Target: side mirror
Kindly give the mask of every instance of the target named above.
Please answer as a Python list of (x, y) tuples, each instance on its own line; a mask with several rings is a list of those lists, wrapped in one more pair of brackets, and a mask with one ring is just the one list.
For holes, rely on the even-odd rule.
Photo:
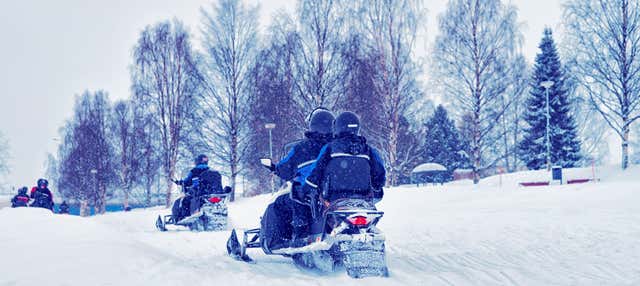
[(272, 160), (269, 158), (261, 158), (260, 161), (261, 164), (266, 167), (271, 168), (272, 164)]

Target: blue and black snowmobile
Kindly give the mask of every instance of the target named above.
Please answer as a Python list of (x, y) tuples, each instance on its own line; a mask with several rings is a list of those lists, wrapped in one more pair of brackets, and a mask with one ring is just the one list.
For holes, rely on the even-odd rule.
[[(331, 201), (326, 200), (321, 196), (309, 196), (305, 203), (310, 207), (313, 219), (308, 236), (303, 238), (303, 242), (295, 241), (290, 241), (291, 231), (288, 227), (287, 218), (278, 217), (277, 211), (291, 193), (292, 186), (295, 182), (287, 182), (276, 195), (274, 199), (268, 206), (261, 218), (261, 228), (245, 230), (232, 230), (230, 237), (227, 242), (228, 254), (239, 261), (254, 262), (247, 254), (247, 249), (254, 248), (261, 248), (266, 255), (279, 255), (292, 258), (295, 264), (304, 268), (318, 270), (322, 272), (332, 272), (343, 267), (349, 276), (356, 278), (372, 276), (389, 276), (385, 255), (385, 235), (375, 226), (384, 213), (377, 210), (370, 196), (359, 196)], [(260, 163), (267, 167), (272, 166), (271, 159), (262, 159)]]
[[(217, 231), (226, 229), (228, 221), (228, 210), (227, 203), (231, 188), (227, 186), (223, 189), (220, 184), (220, 175), (217, 171), (207, 170), (194, 179), (190, 185), (185, 184), (181, 184), (185, 195), (174, 202), (172, 209), (172, 214), (158, 217), (156, 221), (156, 228), (161, 231), (167, 231), (166, 225), (175, 225), (188, 227), (191, 231)], [(180, 184), (180, 181), (175, 182)]]

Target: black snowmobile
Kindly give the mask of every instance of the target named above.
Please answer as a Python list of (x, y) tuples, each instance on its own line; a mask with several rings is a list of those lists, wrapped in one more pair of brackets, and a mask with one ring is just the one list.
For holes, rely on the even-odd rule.
[[(342, 199), (331, 202), (325, 200), (320, 196), (313, 196), (306, 202), (311, 209), (314, 220), (310, 228), (310, 235), (303, 239), (302, 243), (296, 242), (292, 243), (280, 237), (289, 235), (279, 228), (284, 227), (273, 220), (272, 209), (278, 205), (279, 201), (290, 194), (292, 183), (288, 181), (277, 195), (274, 201), (270, 203), (261, 219), (261, 227), (242, 231), (232, 230), (231, 235), (227, 242), (227, 248), (229, 255), (238, 260), (249, 262), (254, 261), (247, 255), (246, 250), (250, 248), (261, 248), (265, 254), (291, 257), (296, 265), (310, 269), (316, 269), (323, 272), (334, 272), (337, 268), (344, 267), (348, 275), (354, 278), (373, 276), (381, 276), (385, 277), (389, 275), (385, 255), (385, 235), (375, 226), (384, 213), (377, 210), (373, 202), (367, 197)], [(270, 166), (272, 162), (268, 159), (264, 159), (260, 162), (266, 166)], [(289, 245), (303, 245), (300, 247), (293, 247)], [(242, 237), (242, 242), (237, 238)]]
[(205, 171), (199, 177), (194, 179), (192, 186), (183, 186), (183, 192), (188, 195), (180, 198), (175, 201), (172, 209), (172, 214), (158, 217), (156, 221), (156, 228), (161, 231), (167, 231), (166, 225), (170, 224), (188, 227), (192, 231), (217, 231), (226, 229), (228, 221), (228, 209), (227, 204), (229, 195), (231, 188), (227, 186), (223, 189), (217, 188), (208, 183), (214, 181), (211, 176), (219, 176), (217, 172), (211, 171)]
[(41, 192), (36, 192), (36, 194), (34, 200), (30, 205), (30, 207), (36, 207), (48, 209), (52, 211), (53, 211), (54, 204), (49, 195), (45, 193)]

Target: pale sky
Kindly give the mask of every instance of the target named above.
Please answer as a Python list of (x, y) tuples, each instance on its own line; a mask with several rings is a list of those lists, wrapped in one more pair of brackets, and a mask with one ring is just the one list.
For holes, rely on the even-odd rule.
[[(4, 180), (12, 186), (34, 185), (37, 178), (43, 176), (46, 153), (56, 153), (59, 135), (58, 130), (71, 115), (75, 96), (87, 89), (94, 90), (103, 89), (110, 93), (111, 100), (129, 97), (130, 82), (128, 68), (131, 63), (131, 50), (144, 26), (166, 19), (178, 18), (188, 26), (196, 41), (193, 46), (199, 47), (200, 6), (210, 6), (211, 0), (98, 0), (94, 1), (78, 0), (22, 0), (18, 1), (0, 0), (0, 35), (3, 39), (0, 45), (0, 131), (9, 139), (11, 159), (11, 174)], [(519, 10), (519, 21), (523, 23), (522, 31), (525, 37), (524, 52), (530, 62), (534, 59), (544, 26), (549, 26), (557, 30), (560, 26), (562, 12), (559, 0), (512, 0)], [(437, 17), (445, 8), (447, 0), (425, 0), (425, 5), (428, 10), (426, 24), (416, 48), (417, 56), (428, 57), (428, 51), (437, 33)], [(263, 28), (269, 24), (272, 13), (280, 9), (291, 11), (295, 8), (294, 1), (280, 0), (268, 1), (250, 0), (246, 3), (260, 3), (261, 9), (260, 23)], [(561, 39), (556, 32), (556, 41)]]

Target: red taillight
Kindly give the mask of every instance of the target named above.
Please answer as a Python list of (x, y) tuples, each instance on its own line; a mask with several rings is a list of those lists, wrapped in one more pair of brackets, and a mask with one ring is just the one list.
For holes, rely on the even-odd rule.
[(347, 218), (352, 225), (357, 226), (364, 226), (368, 225), (369, 221), (368, 223), (367, 217), (363, 216), (357, 216), (353, 217)]
[(218, 197), (212, 197), (208, 199), (209, 202), (214, 203), (219, 203), (222, 199)]

